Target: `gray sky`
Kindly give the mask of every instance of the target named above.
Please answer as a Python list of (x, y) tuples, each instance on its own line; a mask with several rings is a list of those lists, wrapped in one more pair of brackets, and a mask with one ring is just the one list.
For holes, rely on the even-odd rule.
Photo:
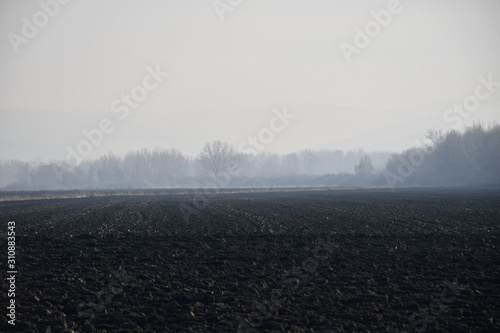
[[(33, 24), (34, 17), (43, 20), (42, 8), (38, 1), (0, 0), (0, 159), (63, 159), (67, 154), (66, 146), (75, 148), (85, 137), (81, 131), (96, 128), (104, 117), (111, 120), (115, 131), (105, 135), (86, 158), (94, 158), (108, 151), (120, 152), (145, 147), (174, 147), (195, 156), (207, 140), (221, 139), (238, 146), (250, 136), (257, 136), (275, 116), (272, 109), (285, 110), (296, 117), (269, 141), (263, 150), (282, 153), (305, 149), (334, 149), (401, 150), (414, 145), (416, 139), (423, 139), (426, 130), (434, 128), (449, 129), (456, 123), (463, 126), (479, 119), (486, 123), (500, 120), (500, 86), (493, 89), (466, 118), (455, 112), (442, 119), (447, 109), (473, 95), (481, 76), (500, 83), (500, 0), (463, 1), (401, 1), (397, 13), (392, 13), (390, 22), (348, 61), (340, 49), (342, 41), (354, 46), (355, 27), (362, 29), (370, 22), (376, 22), (370, 13), (387, 9), (391, 1), (263, 0), (246, 0), (224, 13), (222, 21), (211, 0), (133, 1), (73, 0), (59, 7), (57, 12), (38, 28), (38, 32), (15, 47), (11, 41), (14, 34), (23, 38), (23, 16)], [(147, 67), (169, 73), (123, 121), (112, 110), (112, 103), (142, 84)]]

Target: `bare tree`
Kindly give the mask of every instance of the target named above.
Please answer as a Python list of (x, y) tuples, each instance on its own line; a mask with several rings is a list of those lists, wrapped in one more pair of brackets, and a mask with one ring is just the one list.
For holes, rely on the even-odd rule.
[(444, 136), (441, 130), (429, 130), (426, 134), (426, 138), (430, 139), (434, 144), (435, 145), (437, 145), (443, 142), (444, 138)]
[(223, 177), (229, 172), (230, 165), (234, 158), (234, 151), (232, 147), (227, 143), (217, 140), (205, 144), (202, 151), (198, 157), (198, 159), (202, 166), (213, 178), (216, 184), (220, 185), (223, 181)]
[(372, 163), (371, 159), (368, 155), (364, 155), (364, 156), (360, 158), (360, 162), (355, 166), (355, 173), (358, 175), (366, 175), (371, 174), (373, 173), (375, 169)]

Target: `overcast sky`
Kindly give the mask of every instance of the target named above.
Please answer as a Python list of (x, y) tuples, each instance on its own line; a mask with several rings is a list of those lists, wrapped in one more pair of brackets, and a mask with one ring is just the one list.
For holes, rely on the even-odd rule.
[[(262, 151), (285, 153), (305, 149), (357, 149), (398, 151), (413, 145), (416, 139), (423, 139), (426, 130), (435, 128), (448, 129), (455, 125), (463, 126), (479, 119), (486, 123), (500, 120), (500, 86), (479, 88), (484, 97), (468, 118), (458, 113), (448, 113), (448, 121), (442, 118), (447, 109), (473, 95), (482, 78), (500, 82), (500, 0), (461, 1), (401, 1), (399, 5), (390, 1), (265, 0), (219, 1), (237, 4), (226, 11), (221, 6), (218, 13), (211, 0), (115, 0), (73, 0), (56, 8), (49, 6), (54, 17), (44, 14), (41, 4), (55, 1), (0, 0), (0, 159), (64, 159), (68, 147), (75, 149), (85, 137), (82, 131), (96, 128), (105, 117), (110, 120), (113, 131), (107, 133), (85, 158), (94, 158), (108, 151), (119, 153), (144, 147), (175, 147), (190, 155), (196, 155), (207, 140), (221, 139), (238, 147), (252, 136), (265, 138)], [(146, 76), (147, 96), (122, 120), (123, 112), (113, 112), (113, 106), (125, 106), (119, 99), (135, 90), (139, 94)], [(355, 47), (356, 27), (363, 30), (367, 24), (374, 29), (369, 45), (360, 48), (347, 59), (341, 48), (342, 42)], [(376, 22), (371, 13), (389, 8), (395, 9), (385, 27)], [(281, 123), (272, 120), (282, 110), (296, 117)], [(25, 26), (37, 22), (40, 26), (36, 33)], [(147, 78), (151, 71), (168, 72), (168, 76), (161, 74)], [(274, 128), (271, 138), (265, 128)]]

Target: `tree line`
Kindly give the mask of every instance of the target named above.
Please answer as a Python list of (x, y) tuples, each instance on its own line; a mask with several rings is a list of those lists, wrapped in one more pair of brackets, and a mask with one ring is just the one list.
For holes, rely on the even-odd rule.
[(478, 124), (461, 131), (452, 131), (445, 133), (438, 131), (428, 131), (426, 145), (408, 149), (400, 153), (329, 150), (307, 150), (286, 154), (261, 153), (257, 154), (247, 154), (235, 151), (227, 142), (215, 141), (206, 143), (197, 157), (189, 157), (174, 149), (156, 148), (130, 152), (124, 156), (106, 154), (94, 160), (84, 161), (77, 165), (56, 161), (47, 163), (12, 160), (0, 162), (0, 188), (4, 190), (94, 189), (172, 188), (195, 187), (310, 186), (362, 185), (379, 186), (430, 186), (483, 185), (500, 184), (500, 125), (493, 125), (488, 128)]
[(475, 124), (462, 131), (453, 130), (444, 134), (440, 131), (434, 130), (427, 133), (427, 145), (411, 148), (399, 154), (393, 154), (387, 163), (385, 170), (377, 183), (387, 183), (392, 186), (456, 186), (479, 185), (500, 185), (500, 125), (493, 125), (487, 128), (479, 124)]
[[(282, 185), (294, 185), (298, 179), (304, 179), (329, 174), (350, 174), (362, 156), (370, 156), (373, 164), (381, 171), (391, 154), (382, 152), (366, 153), (362, 151), (320, 150), (321, 151), (306, 150), (282, 155), (273, 153), (247, 154), (236, 152), (227, 142), (215, 141), (206, 144), (198, 156), (193, 157), (182, 154), (179, 150), (159, 148), (133, 151), (121, 157), (110, 153), (93, 160), (84, 161), (77, 165), (71, 165), (65, 162), (55, 161), (45, 163), (14, 160), (0, 161), (0, 188), (4, 190), (92, 189), (165, 188), (220, 186), (266, 186), (266, 182), (272, 185), (277, 181)], [(230, 183), (222, 185), (222, 178), (227, 178), (229, 165), (235, 166), (230, 175)]]

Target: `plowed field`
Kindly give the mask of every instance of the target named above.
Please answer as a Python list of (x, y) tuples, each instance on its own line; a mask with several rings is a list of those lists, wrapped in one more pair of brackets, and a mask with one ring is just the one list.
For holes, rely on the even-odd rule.
[[(16, 329), (25, 332), (284, 332), (495, 332), (500, 331), (500, 191), (489, 190), (414, 189), (384, 190), (361, 190), (285, 191), (225, 194), (221, 192), (193, 200), (193, 195), (164, 195), (118, 196), (1, 202), (2, 237), (5, 245), (8, 221), (16, 221), (16, 260), (18, 272), (16, 279)], [(2, 295), (9, 289), (6, 280), (2, 278)], [(6, 299), (2, 297), (2, 307), (5, 313)]]

